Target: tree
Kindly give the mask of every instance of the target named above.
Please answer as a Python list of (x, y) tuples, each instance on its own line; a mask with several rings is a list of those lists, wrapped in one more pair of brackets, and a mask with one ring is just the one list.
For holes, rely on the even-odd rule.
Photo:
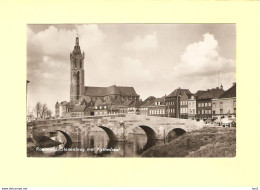
[(36, 116), (36, 119), (39, 119), (42, 111), (42, 104), (39, 102), (37, 102), (33, 110)]
[(49, 108), (46, 112), (46, 114), (47, 118), (51, 118), (52, 116), (52, 112)]
[(48, 117), (51, 117), (52, 113), (52, 111), (48, 109), (47, 105), (45, 103), (43, 104), (39, 102), (37, 102), (33, 110), (34, 114), (35, 112), (36, 118), (37, 119), (44, 119)]
[(45, 119), (46, 113), (48, 109), (46, 104), (43, 104), (42, 107), (40, 117), (41, 119)]

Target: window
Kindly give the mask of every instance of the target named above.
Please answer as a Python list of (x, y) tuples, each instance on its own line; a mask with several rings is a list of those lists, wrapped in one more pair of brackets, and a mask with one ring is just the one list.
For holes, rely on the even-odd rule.
[[(220, 102), (220, 108), (223, 108), (223, 102)], [(222, 109), (222, 111), (223, 111), (223, 110)]]
[(102, 109), (102, 106), (100, 106), (99, 109)]
[(211, 102), (210, 103), (209, 101), (208, 106), (211, 106)]
[(209, 114), (211, 114), (211, 110), (207, 110), (209, 111)]
[(204, 103), (203, 104), (202, 102), (201, 107), (204, 107)]
[(216, 103), (213, 103), (212, 106), (214, 109), (216, 107)]
[(198, 103), (198, 107), (201, 107), (201, 103)]
[(200, 114), (200, 110), (199, 109), (198, 114)]
[(223, 114), (223, 109), (220, 109), (220, 114)]
[(106, 106), (104, 106), (104, 109), (106, 109)]
[(206, 108), (208, 106), (206, 102), (205, 105)]
[(201, 110), (201, 113), (204, 114), (204, 110)]
[(213, 111), (214, 116), (215, 115), (215, 111)]

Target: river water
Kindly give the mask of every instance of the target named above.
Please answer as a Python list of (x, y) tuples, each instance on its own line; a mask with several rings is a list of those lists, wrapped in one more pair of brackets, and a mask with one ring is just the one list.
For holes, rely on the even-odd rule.
[[(77, 142), (73, 142), (70, 148), (64, 148), (65, 143), (51, 149), (46, 149), (38, 151), (33, 151), (31, 155), (33, 157), (140, 157), (143, 152), (153, 146), (160, 144), (164, 144), (166, 142), (163, 140), (151, 140), (147, 141), (147, 137), (145, 133), (140, 133), (134, 134), (136, 133), (129, 134), (127, 142), (120, 142), (110, 141), (105, 131), (90, 131), (83, 135), (79, 135)], [(59, 134), (51, 139), (62, 142), (65, 142), (66, 140), (62, 134), (58, 133)]]

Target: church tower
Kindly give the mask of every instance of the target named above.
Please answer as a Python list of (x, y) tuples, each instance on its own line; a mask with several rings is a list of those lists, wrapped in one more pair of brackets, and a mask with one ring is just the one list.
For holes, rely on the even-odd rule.
[(82, 54), (81, 52), (79, 44), (79, 39), (77, 36), (76, 39), (74, 49), (72, 53), (70, 53), (71, 70), (70, 89), (70, 101), (74, 102), (79, 99), (80, 96), (84, 95), (84, 57), (85, 59), (84, 51)]

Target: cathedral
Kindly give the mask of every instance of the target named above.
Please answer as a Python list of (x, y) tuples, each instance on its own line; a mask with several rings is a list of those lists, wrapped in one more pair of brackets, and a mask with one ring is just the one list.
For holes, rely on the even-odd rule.
[(134, 103), (139, 102), (139, 95), (135, 91), (134, 87), (117, 86), (115, 85), (107, 87), (103, 87), (85, 86), (84, 81), (84, 62), (85, 54), (81, 50), (79, 44), (79, 39), (77, 36), (76, 39), (74, 49), (70, 54), (70, 100), (68, 103), (67, 101), (57, 102), (55, 106), (55, 118), (72, 117), (80, 117), (84, 116), (97, 115), (114, 114), (119, 113), (119, 107), (126, 104)]

